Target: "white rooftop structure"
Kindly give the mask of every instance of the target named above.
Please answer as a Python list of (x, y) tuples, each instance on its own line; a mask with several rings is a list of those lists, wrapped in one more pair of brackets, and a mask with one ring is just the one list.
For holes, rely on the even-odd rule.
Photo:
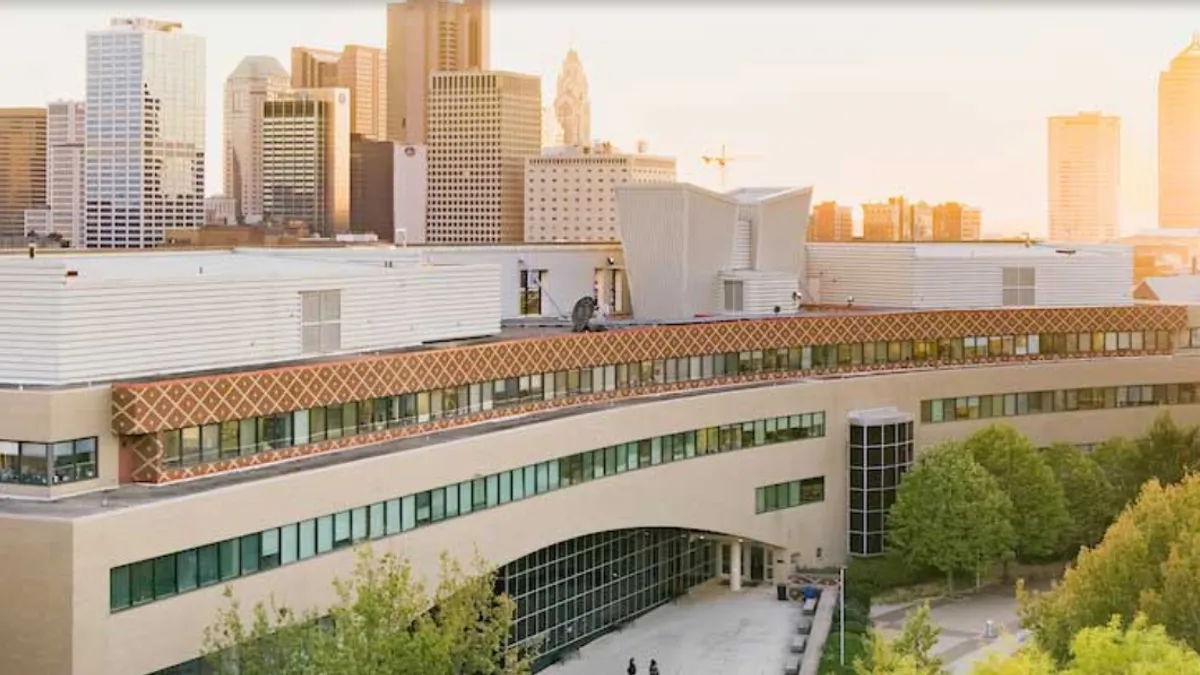
[(1177, 276), (1147, 277), (1138, 286), (1133, 293), (1136, 300), (1169, 304), (1200, 305), (1200, 275), (1179, 275)]
[(888, 243), (808, 243), (807, 299), (824, 304), (851, 304), (864, 307), (937, 309), (958, 309), (1015, 306), (1061, 307), (1066, 306), (1118, 306), (1132, 304), (1133, 255), (1131, 246), (1114, 244), (1072, 245), (1014, 242)]
[(775, 310), (792, 311), (803, 273), (805, 232), (811, 200), (811, 188), (749, 188), (722, 195), (687, 183), (617, 185), (618, 224), (638, 316), (664, 320), (679, 320), (708, 315), (768, 314)]
[(271, 255), (253, 251), (178, 252), (0, 257), (0, 383), (14, 385), (56, 385), (234, 368), (368, 351), (400, 349), (438, 341), (493, 335), (500, 332), (499, 266), (493, 265), (427, 265), (414, 253), (394, 248), (392, 254), (373, 259)]

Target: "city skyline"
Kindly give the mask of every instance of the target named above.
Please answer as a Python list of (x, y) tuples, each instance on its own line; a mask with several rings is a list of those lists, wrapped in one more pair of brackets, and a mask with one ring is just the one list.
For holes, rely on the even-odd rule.
[[(677, 17), (666, 5), (645, 9), (560, 8), (501, 1), (492, 8), (492, 68), (541, 76), (544, 100), (552, 100), (559, 64), (571, 46), (582, 56), (591, 89), (593, 134), (627, 148), (645, 137), (654, 153), (679, 157), (679, 179), (715, 187), (716, 171), (701, 165), (698, 157), (728, 143), (730, 154), (748, 159), (730, 164), (730, 184), (814, 184), (817, 199), (860, 205), (895, 193), (933, 201), (958, 200), (983, 208), (988, 233), (1046, 232), (1045, 118), (1096, 108), (1122, 118), (1122, 233), (1152, 228), (1156, 221), (1157, 78), (1200, 25), (1200, 11), (1174, 7), (1078, 12), (1067, 6), (1045, 9), (930, 11), (911, 7), (871, 11), (762, 7), (736, 12), (707, 9)], [(292, 46), (305, 45), (335, 49), (347, 43), (386, 46), (386, 3), (358, 4), (333, 12), (314, 6), (300, 6), (268, 36), (249, 30), (268, 9), (222, 7), (219, 16), (194, 7), (120, 7), (64, 13), (21, 5), (0, 9), (0, 56), (18, 57), (38, 45), (52, 44), (59, 54), (36, 73), (14, 72), (0, 99), (2, 106), (43, 106), (53, 99), (82, 97), (84, 36), (114, 16), (140, 15), (184, 22), (185, 30), (207, 38), (208, 193), (221, 192), (220, 94), (225, 78), (245, 55), (265, 53), (287, 64)], [(1111, 49), (1113, 37), (1120, 35), (1122, 50)], [(845, 29), (860, 37), (846, 43)], [(805, 40), (783, 39), (800, 31)], [(669, 19), (676, 29), (660, 30)]]

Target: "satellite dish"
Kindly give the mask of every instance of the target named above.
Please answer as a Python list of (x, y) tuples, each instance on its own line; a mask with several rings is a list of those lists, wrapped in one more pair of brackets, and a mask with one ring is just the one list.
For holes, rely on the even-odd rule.
[(586, 332), (590, 330), (589, 324), (594, 315), (597, 308), (597, 301), (588, 295), (579, 299), (574, 306), (571, 315), (573, 332)]

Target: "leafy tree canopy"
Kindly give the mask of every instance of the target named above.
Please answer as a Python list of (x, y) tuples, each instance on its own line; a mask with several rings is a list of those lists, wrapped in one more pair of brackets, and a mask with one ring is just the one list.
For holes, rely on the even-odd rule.
[(274, 603), (254, 605), (247, 619), (230, 590), (225, 591), (230, 602), (205, 633), (205, 657), (218, 675), (377, 675), (384, 672), (411, 675), (525, 675), (530, 672), (531, 654), (520, 654), (506, 646), (515, 614), (515, 602), (493, 591), (494, 571), (479, 561), (470, 573), (443, 555), (441, 581), (430, 595), (421, 581), (415, 578), (408, 562), (389, 554), (377, 558), (365, 546), (360, 552), (353, 578), (333, 582), (338, 599), (323, 618), (311, 610), (298, 612)]
[(909, 565), (930, 567), (945, 573), (953, 586), (953, 573), (960, 571), (979, 572), (1000, 559), (1009, 551), (1013, 538), (1011, 519), (1011, 503), (991, 475), (957, 444), (945, 444), (925, 450), (898, 487), (896, 501), (889, 514), (889, 540)]
[(1060, 663), (1067, 659), (1074, 636), (1085, 628), (1106, 625), (1112, 615), (1131, 617), (1143, 612), (1151, 623), (1162, 625), (1168, 634), (1185, 642), (1194, 649), (1200, 646), (1200, 619), (1195, 608), (1200, 606), (1200, 477), (1193, 476), (1167, 488), (1156, 482), (1147, 483), (1136, 502), (1122, 513), (1096, 548), (1082, 551), (1073, 567), (1067, 571), (1061, 583), (1050, 591), (1024, 596), (1021, 603), (1025, 625), (1034, 631), (1041, 646)]
[(1019, 558), (1044, 558), (1058, 552), (1061, 547), (1062, 532), (1072, 527), (1063, 490), (1049, 464), (1027, 438), (1009, 425), (997, 424), (981, 429), (967, 438), (964, 445), (976, 462), (990, 473), (1012, 504), (1011, 517), (1014, 539), (1014, 551)]
[(1070, 527), (1064, 528), (1060, 540), (1060, 551), (1067, 556), (1075, 556), (1081, 547), (1097, 545), (1119, 511), (1121, 505), (1116, 491), (1097, 462), (1074, 446), (1059, 443), (1051, 446), (1043, 452), (1043, 456), (1062, 489), (1070, 519)]

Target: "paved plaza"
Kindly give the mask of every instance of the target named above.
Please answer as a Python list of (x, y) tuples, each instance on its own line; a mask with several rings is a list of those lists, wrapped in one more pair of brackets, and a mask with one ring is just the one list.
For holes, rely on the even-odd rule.
[[(662, 675), (782, 675), (798, 607), (793, 603), (777, 602), (773, 586), (746, 589), (733, 594), (725, 587), (710, 583), (677, 602), (651, 612), (619, 632), (611, 633), (583, 647), (574, 658), (546, 669), (547, 675), (624, 675), (629, 657), (636, 658), (639, 675), (646, 675), (651, 657), (658, 661)], [(967, 675), (974, 663), (993, 651), (1010, 652), (1016, 649), (1017, 615), (1012, 588), (989, 591), (963, 599), (939, 603), (932, 608), (933, 621), (943, 628), (937, 650), (953, 675)], [(881, 607), (872, 612), (878, 628), (890, 636), (900, 629), (909, 607)], [(990, 641), (983, 636), (986, 620), (993, 620), (1001, 637)], [(836, 621), (830, 639), (837, 640)]]
[[(985, 659), (992, 653), (1007, 654), (1015, 651), (1018, 645), (1019, 622), (1014, 590), (1010, 587), (994, 587), (975, 595), (953, 600), (939, 601), (931, 605), (932, 621), (941, 628), (941, 635), (935, 651), (952, 675), (969, 675), (974, 664)], [(877, 607), (871, 610), (876, 629), (891, 638), (898, 634), (911, 607)], [(985, 637), (985, 627), (988, 620), (993, 621), (997, 636), (994, 640)]]

